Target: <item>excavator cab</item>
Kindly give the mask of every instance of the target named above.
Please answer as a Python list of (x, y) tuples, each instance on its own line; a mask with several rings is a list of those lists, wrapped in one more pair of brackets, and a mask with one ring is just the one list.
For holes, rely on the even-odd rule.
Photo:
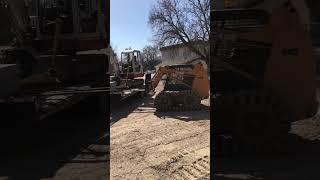
[(135, 50), (127, 49), (121, 53), (121, 72), (122, 76), (129, 78), (132, 78), (141, 77), (144, 75), (143, 70), (143, 63), (141, 58), (141, 54), (139, 50)]

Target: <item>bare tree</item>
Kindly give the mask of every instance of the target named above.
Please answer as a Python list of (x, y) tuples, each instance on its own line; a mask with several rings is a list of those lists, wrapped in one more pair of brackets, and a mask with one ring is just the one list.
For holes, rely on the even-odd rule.
[[(152, 8), (149, 14), (149, 23), (153, 29), (156, 41), (161, 46), (174, 45), (172, 44), (182, 43), (186, 45), (191, 51), (195, 53), (203, 59), (208, 63), (209, 59), (209, 51), (207, 43), (209, 39), (210, 27), (210, 21), (209, 17), (210, 13), (210, 0), (158, 0), (156, 4)], [(199, 47), (199, 43), (194, 42), (201, 42)]]
[(144, 47), (142, 51), (142, 55), (144, 60), (144, 66), (147, 70), (151, 70), (156, 69), (153, 67), (157, 65), (162, 62), (161, 61), (159, 57), (160, 52), (157, 46), (148, 45)]

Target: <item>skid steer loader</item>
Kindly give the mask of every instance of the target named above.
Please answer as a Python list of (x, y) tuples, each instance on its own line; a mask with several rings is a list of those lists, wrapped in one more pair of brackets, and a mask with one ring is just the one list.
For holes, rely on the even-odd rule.
[(312, 53), (312, 45), (309, 32), (304, 23), (299, 12), (291, 1), (287, 1), (279, 7), (275, 7), (272, 12), (258, 9), (226, 9), (213, 11), (213, 27), (211, 39), (213, 44), (211, 51), (213, 62), (214, 89), (213, 100), (213, 115), (216, 152), (220, 152), (219, 148), (224, 147), (221, 143), (226, 141), (220, 137), (232, 137), (232, 144), (236, 145), (236, 151), (247, 151), (254, 152), (274, 148), (280, 144), (278, 140), (285, 136), (290, 129), (292, 121), (303, 119), (313, 116), (317, 110), (318, 104), (316, 100), (315, 69), (315, 60)]
[(173, 65), (160, 67), (156, 73), (151, 80), (151, 90), (154, 90), (160, 81), (165, 76), (165, 83), (164, 88), (155, 98), (154, 105), (158, 111), (197, 110), (201, 108), (201, 100), (207, 98), (209, 95), (209, 82), (207, 72), (201, 63), (193, 65), (194, 64), (187, 64)]

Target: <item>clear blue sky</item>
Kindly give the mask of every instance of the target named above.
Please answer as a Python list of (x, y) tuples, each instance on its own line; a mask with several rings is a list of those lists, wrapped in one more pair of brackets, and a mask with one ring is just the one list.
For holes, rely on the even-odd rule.
[(154, 3), (157, 1), (153, 0), (110, 0), (110, 15), (111, 13), (110, 22), (110, 37), (111, 43), (116, 49), (118, 56), (120, 55), (121, 51), (131, 46), (133, 50), (134, 49), (142, 50), (145, 45), (151, 44), (152, 35), (152, 31), (148, 23), (148, 19), (149, 11)]

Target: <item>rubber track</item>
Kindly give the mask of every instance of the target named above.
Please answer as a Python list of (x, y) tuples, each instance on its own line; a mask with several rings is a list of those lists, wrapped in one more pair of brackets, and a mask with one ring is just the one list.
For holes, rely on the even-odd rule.
[[(182, 105), (183, 106), (179, 106), (172, 104), (171, 106), (167, 106), (167, 107), (162, 109), (156, 107), (162, 106), (157, 104), (161, 102), (158, 102), (156, 96), (155, 102), (155, 106), (157, 109), (157, 111), (165, 112), (176, 111), (196, 111), (201, 109), (201, 103), (194, 105), (190, 106), (186, 106)], [(186, 95), (190, 95), (194, 97), (195, 98), (200, 98), (195, 92), (191, 91), (164, 91), (160, 93), (159, 92), (158, 96), (166, 96), (171, 99), (173, 99), (181, 97), (185, 97)]]

